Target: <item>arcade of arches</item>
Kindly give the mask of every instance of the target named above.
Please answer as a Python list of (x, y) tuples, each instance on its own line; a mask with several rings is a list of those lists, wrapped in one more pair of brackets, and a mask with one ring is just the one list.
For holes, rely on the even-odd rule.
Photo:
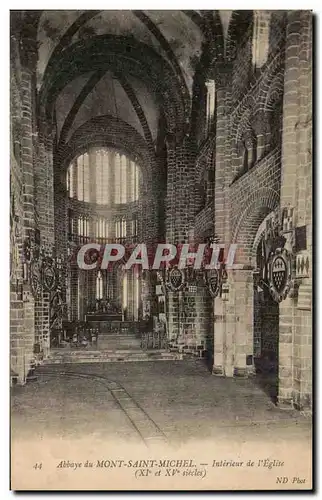
[[(215, 377), (256, 377), (268, 384), (270, 393), (280, 407), (306, 409), (312, 405), (312, 327), (311, 323), (312, 255), (312, 160), (311, 156), (312, 60), (312, 23), (309, 11), (11, 11), (11, 97), (10, 230), (11, 368), (17, 382), (24, 385), (35, 364), (44, 362), (70, 342), (76, 350), (82, 343), (103, 350), (111, 323), (119, 330), (133, 327), (133, 339), (159, 338), (157, 347), (171, 351), (175, 359), (186, 356), (205, 357)], [(109, 243), (136, 244), (210, 242), (238, 246), (235, 269), (225, 271), (223, 265), (213, 281), (205, 279), (203, 271), (185, 270), (183, 280), (174, 275), (173, 287), (165, 286), (166, 276), (158, 272), (124, 271), (120, 264), (111, 270), (80, 270), (73, 256), (81, 245), (88, 242)], [(77, 328), (87, 324), (91, 337), (80, 340)]]

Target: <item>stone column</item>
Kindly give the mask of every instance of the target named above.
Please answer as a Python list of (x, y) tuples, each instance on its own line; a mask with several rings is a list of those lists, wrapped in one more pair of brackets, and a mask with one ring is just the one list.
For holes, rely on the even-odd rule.
[[(306, 211), (304, 207), (306, 194), (305, 182), (301, 178), (309, 179), (311, 169), (310, 146), (306, 123), (310, 126), (311, 120), (311, 105), (310, 101), (311, 83), (310, 48), (312, 40), (310, 35), (311, 25), (311, 13), (303, 11), (293, 11), (287, 13), (288, 17), (286, 39), (283, 116), (281, 191), (281, 207), (295, 207), (294, 221), (296, 226), (303, 225)], [(280, 407), (287, 408), (292, 408), (294, 403), (299, 406), (309, 398), (311, 371), (311, 351), (310, 311), (304, 312), (297, 310), (296, 302), (293, 298), (289, 297), (280, 303), (279, 348), (279, 378), (278, 401)], [(310, 247), (310, 236), (307, 243)]]
[[(34, 242), (35, 217), (34, 206), (35, 202), (34, 193), (34, 149), (33, 134), (35, 130), (34, 126), (35, 92), (34, 76), (35, 72), (37, 51), (35, 40), (23, 38), (23, 47), (21, 54), (21, 98), (22, 106), (21, 129), (21, 163), (23, 175), (24, 192), (23, 197), (24, 225), (24, 238), (30, 238)], [(24, 282), (23, 290), (28, 296), (23, 304), (24, 328), (24, 332), (18, 350), (18, 358), (21, 358), (22, 362), (19, 361), (19, 366), (23, 368), (18, 374), (18, 382), (24, 384), (34, 356), (33, 351), (35, 339), (35, 301), (32, 295), (29, 282)]]
[[(166, 214), (166, 241), (171, 244), (178, 245), (189, 242), (194, 224), (195, 209), (194, 188), (195, 150), (194, 145), (189, 138), (184, 138), (181, 143), (176, 143), (176, 138), (172, 137), (167, 143), (168, 153), (167, 205)], [(179, 304), (183, 309), (183, 301), (179, 299), (180, 292), (169, 292), (168, 297), (168, 311), (169, 339), (177, 339), (182, 325), (182, 318), (180, 318)]]
[[(220, 244), (225, 246), (230, 244), (230, 223), (229, 186), (235, 173), (232, 168), (232, 152), (236, 150), (230, 131), (231, 90), (230, 71), (224, 68), (218, 68), (218, 73), (216, 82), (217, 94), (216, 139), (215, 172), (215, 234), (218, 239)], [(231, 302), (232, 298), (231, 293), (228, 301), (223, 301), (221, 297), (217, 296), (214, 300), (214, 355), (213, 374), (223, 376), (233, 376), (233, 355), (231, 347), (233, 341), (234, 327), (231, 316), (232, 310)]]
[(312, 137), (312, 14), (308, 11), (301, 11), (300, 15), (301, 23), (299, 58), (299, 126), (297, 130), (298, 158), (297, 175), (298, 179), (296, 221), (296, 227), (306, 227), (306, 238), (307, 248), (300, 253), (303, 260), (309, 264), (306, 276), (301, 279), (295, 317), (294, 345), (294, 405), (299, 409), (312, 409), (312, 311), (311, 307), (312, 285)]
[(235, 350), (234, 355), (234, 376), (246, 376), (253, 373), (253, 346), (254, 342), (253, 335), (254, 296), (253, 283), (253, 271), (245, 269), (231, 271), (234, 285), (235, 301), (235, 325), (234, 346)]

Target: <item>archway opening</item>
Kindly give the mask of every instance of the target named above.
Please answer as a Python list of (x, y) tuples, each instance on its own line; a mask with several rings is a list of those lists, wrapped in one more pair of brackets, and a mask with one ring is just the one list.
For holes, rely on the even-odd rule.
[(278, 386), (278, 356), (279, 334), (279, 303), (274, 300), (268, 288), (267, 263), (268, 257), (265, 245), (264, 236), (262, 236), (257, 246), (256, 259), (256, 272), (254, 275), (254, 309), (253, 322), (254, 362), (256, 373), (258, 383), (269, 396), (273, 402), (277, 402)]

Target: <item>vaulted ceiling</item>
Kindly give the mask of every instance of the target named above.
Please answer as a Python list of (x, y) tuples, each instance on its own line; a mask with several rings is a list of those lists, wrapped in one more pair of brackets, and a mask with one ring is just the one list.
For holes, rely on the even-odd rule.
[(172, 115), (174, 120), (186, 121), (189, 114), (193, 89), (194, 75), (205, 45), (217, 18), (221, 24), (220, 30), (223, 38), (227, 33), (232, 11), (123, 11), (119, 10), (93, 11), (62, 11), (42, 11), (39, 21), (37, 39), (38, 44), (37, 85), (40, 97), (56, 118), (58, 143), (66, 143), (77, 129), (90, 120), (100, 116), (112, 116), (129, 124), (145, 139), (154, 143), (157, 138), (159, 120), (161, 113)]

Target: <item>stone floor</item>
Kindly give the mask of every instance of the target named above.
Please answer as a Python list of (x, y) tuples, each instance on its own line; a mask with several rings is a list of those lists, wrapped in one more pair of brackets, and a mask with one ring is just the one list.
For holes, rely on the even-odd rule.
[(24, 386), (13, 386), (12, 391), (12, 437), (16, 439), (36, 437), (42, 439), (49, 437), (75, 437), (88, 435), (99, 438), (112, 438), (133, 442), (149, 439), (164, 439), (170, 442), (185, 443), (192, 439), (223, 440), (228, 436), (238, 440), (274, 440), (281, 436), (287, 440), (299, 439), (305, 442), (310, 441), (311, 420), (299, 412), (280, 410), (274, 405), (265, 391), (258, 383), (258, 379), (225, 379), (211, 375), (202, 361), (163, 361), (157, 362), (74, 364), (44, 366), (37, 369), (37, 380)]

